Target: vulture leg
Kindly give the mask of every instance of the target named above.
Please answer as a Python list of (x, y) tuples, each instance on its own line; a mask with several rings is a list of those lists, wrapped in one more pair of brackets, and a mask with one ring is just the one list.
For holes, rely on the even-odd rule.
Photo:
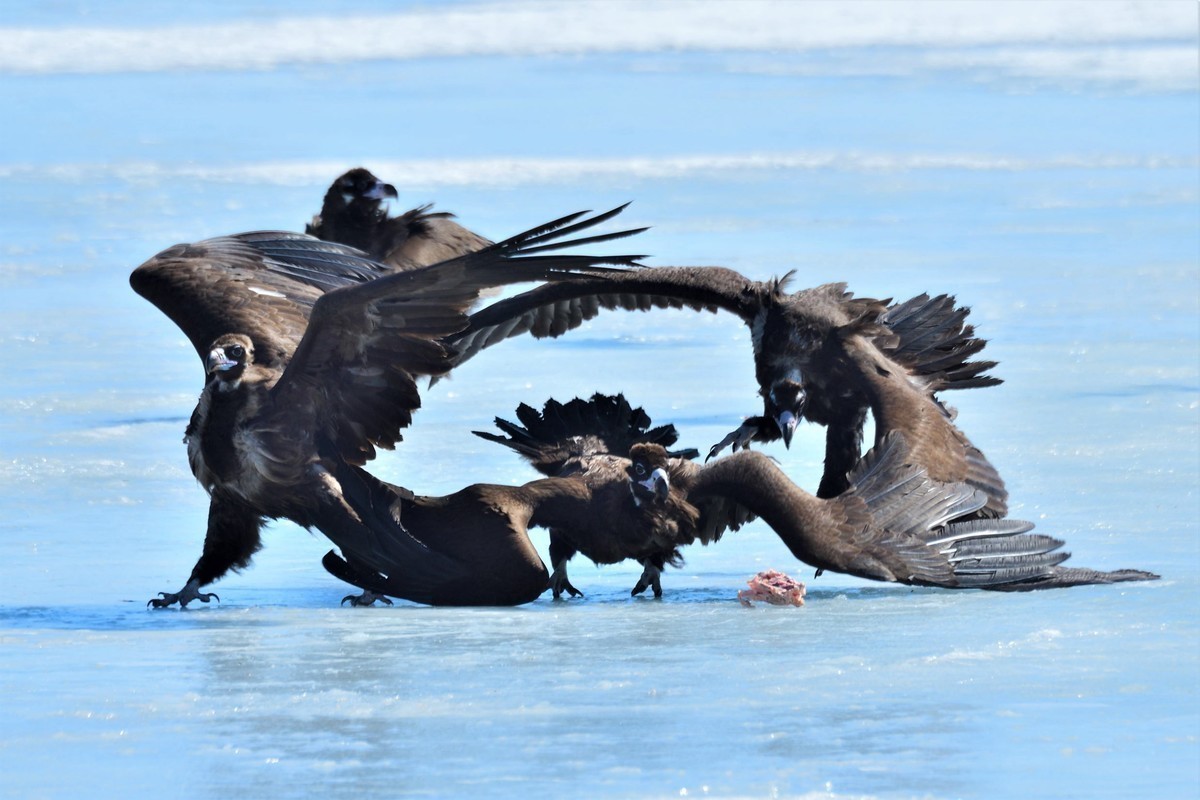
[(644, 569), (643, 573), (634, 587), (631, 592), (631, 596), (637, 596), (644, 592), (647, 588), (651, 588), (655, 598), (662, 598), (662, 591), (660, 579), (662, 572), (661, 568), (654, 563), (652, 559), (647, 559), (642, 562)]
[(549, 553), (553, 569), (549, 579), (549, 587), (552, 591), (554, 600), (560, 599), (564, 590), (571, 597), (584, 597), (583, 593), (570, 583), (567, 573), (567, 563), (578, 551), (563, 535), (552, 528), (550, 532)]
[(571, 584), (567, 575), (567, 559), (556, 562), (549, 580), (549, 587), (552, 591), (554, 600), (560, 600), (563, 592), (567, 592), (570, 597), (584, 597), (583, 593)]
[(161, 609), (177, 603), (183, 608), (194, 599), (206, 603), (215, 598), (219, 601), (218, 595), (199, 592), (200, 587), (212, 583), (232, 569), (237, 570), (247, 566), (255, 552), (261, 547), (260, 529), (263, 523), (262, 518), (233, 498), (223, 494), (216, 493), (211, 497), (207, 531), (201, 556), (196, 563), (184, 587), (177, 593), (160, 592), (160, 597), (151, 599), (146, 605)]
[(357, 567), (348, 560), (339, 557), (334, 551), (330, 551), (322, 560), (322, 564), (331, 575), (345, 582), (362, 589), (362, 593), (358, 595), (346, 595), (341, 602), (341, 606), (349, 602), (352, 607), (368, 607), (378, 602), (391, 606), (393, 603), (383, 592), (369, 587), (377, 582), (378, 575), (373, 575), (369, 570)]

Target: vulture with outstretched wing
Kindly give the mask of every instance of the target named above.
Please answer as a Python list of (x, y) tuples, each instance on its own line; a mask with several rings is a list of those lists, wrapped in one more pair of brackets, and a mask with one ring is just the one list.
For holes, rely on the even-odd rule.
[(613, 217), (620, 209), (583, 219), (584, 213), (563, 217), (469, 255), (414, 270), (394, 271), (352, 248), (293, 233), (259, 231), (170, 247), (134, 270), (131, 286), (171, 318), (189, 338), (205, 367), (206, 382), (185, 434), (191, 470), (212, 497), (203, 551), (183, 588), (150, 601), (157, 608), (211, 597), (199, 590), (232, 569), (244, 568), (261, 545), (260, 528), (268, 518), (285, 518), (320, 530), (344, 549), (377, 568), (386, 567), (405, 579), (413, 599), (428, 601), (439, 587), (467, 576), (462, 565), (404, 532), (369, 524), (367, 509), (356, 509), (342, 483), (382, 448), (392, 448), (420, 405), (417, 377), (443, 375), (452, 365), (453, 350), (443, 339), (466, 326), (466, 311), (484, 288), (521, 282), (561, 279), (582, 270), (600, 275), (635, 265), (638, 256), (557, 255), (549, 251), (577, 244), (602, 242), (637, 232), (625, 231), (563, 241), (564, 237)]
[[(756, 375), (764, 405), (764, 415), (752, 417), (709, 451), (711, 457), (731, 443), (736, 451), (751, 441), (790, 440), (800, 418), (827, 426), (825, 468), (816, 496), (834, 497), (848, 487), (848, 475), (861, 457), (863, 429), (868, 409), (876, 416), (876, 445), (891, 430), (904, 433), (914, 458), (935, 480), (970, 483), (989, 494), (984, 514), (1003, 516), (1007, 494), (997, 473), (954, 424), (952, 413), (935, 397), (936, 392), (994, 385), (1001, 381), (984, 373), (996, 363), (969, 360), (986, 345), (964, 321), (969, 310), (957, 307), (953, 297), (920, 295), (900, 304), (852, 296), (841, 283), (792, 292), (786, 291), (787, 278), (764, 282), (751, 280), (733, 270), (717, 267), (656, 267), (616, 276), (611, 282), (582, 278), (549, 284), (494, 303), (471, 314), (469, 326), (449, 339), (457, 347), (456, 365), (506, 338), (526, 333), (539, 337), (557, 337), (607, 309), (683, 308), (734, 313), (750, 327)], [(887, 381), (862, 373), (861, 359), (851, 356), (853, 350), (876, 353), (876, 368), (886, 370)], [(905, 402), (889, 406), (895, 395)]]
[(903, 433), (891, 432), (861, 459), (849, 476), (849, 488), (835, 498), (818, 498), (799, 488), (767, 455), (746, 449), (700, 464), (692, 459), (693, 452), (669, 453), (665, 448), (677, 439), (673, 426), (649, 429), (650, 421), (641, 409), (626, 417), (638, 420), (628, 436), (610, 422), (613, 408), (629, 408), (623, 397), (595, 396), (590, 401), (547, 402), (541, 414), (524, 405), (516, 412), (524, 426), (498, 419), (497, 424), (507, 436), (476, 433), (514, 449), (545, 475), (577, 476), (596, 485), (623, 471), (629, 493), (622, 504), (559, 520), (551, 530), (552, 590), (580, 595), (567, 579), (566, 561), (578, 551), (599, 564), (636, 558), (645, 568), (632, 594), (650, 587), (661, 597), (660, 577), (664, 562), (679, 566), (680, 547), (698, 541), (706, 545), (758, 517), (768, 524), (797, 558), (812, 566), (869, 579), (914, 585), (1017, 591), (1158, 578), (1139, 570), (1100, 571), (1060, 566), (1070, 555), (1060, 550), (1063, 540), (1030, 532), (1035, 525), (1026, 521), (978, 517), (988, 494), (965, 483), (936, 481), (916, 461)]

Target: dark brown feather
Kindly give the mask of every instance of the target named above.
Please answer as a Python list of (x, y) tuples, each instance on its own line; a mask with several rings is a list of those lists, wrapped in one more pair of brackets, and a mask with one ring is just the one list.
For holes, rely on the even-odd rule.
[(429, 265), (482, 249), (493, 243), (454, 222), (452, 213), (432, 212), (428, 204), (390, 217), (384, 199), (397, 197), (394, 186), (386, 184), (364, 168), (358, 167), (347, 171), (332, 183), (324, 198), (321, 211), (306, 228), (306, 232), (323, 240), (346, 244), (364, 251), (372, 258), (394, 269), (406, 270)]
[[(584, 212), (547, 223), (478, 252), (424, 268), (398, 272), (370, 260), (355, 249), (290, 232), (257, 232), (169, 248), (134, 271), (130, 283), (181, 327), (206, 365), (206, 385), (187, 429), (188, 457), (195, 475), (214, 498), (205, 550), (183, 590), (151, 602), (158, 607), (205, 598), (197, 588), (248, 561), (263, 519), (283, 517), (322, 530), (354, 558), (375, 568), (410, 559), (407, 568), (453, 581), (459, 567), (415, 541), (364, 520), (334, 476), (374, 457), (377, 448), (393, 446), (421, 403), (415, 377), (442, 374), (449, 368), (451, 351), (441, 339), (465, 326), (465, 311), (485, 288), (517, 282), (611, 273), (614, 265), (633, 266), (638, 256), (586, 256), (547, 254), (574, 243), (562, 237), (612, 217), (616, 211), (587, 218)], [(589, 243), (614, 240), (630, 231), (585, 237)], [(213, 542), (241, 542), (243, 546), (208, 546)]]
[[(536, 337), (554, 337), (575, 328), (605, 309), (640, 310), (675, 307), (734, 313), (751, 328), (756, 375), (764, 402), (764, 415), (747, 420), (743, 436), (765, 443), (782, 437), (776, 418), (789, 407), (783, 398), (775, 398), (775, 386), (789, 383), (804, 392), (803, 410), (791, 412), (827, 427), (826, 467), (817, 496), (830, 498), (847, 489), (847, 475), (861, 457), (863, 426), (868, 408), (874, 412), (879, 437), (894, 429), (905, 433), (920, 456), (935, 454), (950, 443), (955, 450), (932, 469), (950, 481), (968, 480), (993, 492), (988, 514), (1002, 513), (1004, 498), (1003, 482), (977, 449), (958, 431), (934, 393), (939, 391), (993, 385), (1000, 380), (985, 374), (995, 363), (969, 360), (986, 345), (964, 321), (969, 311), (955, 306), (953, 298), (922, 295), (900, 304), (853, 296), (842, 282), (787, 293), (790, 275), (768, 282), (751, 281), (733, 270), (713, 267), (660, 267), (623, 275), (612, 281), (573, 280), (547, 285), (493, 304), (472, 314), (465, 330), (449, 338), (459, 351), (456, 364), (507, 338), (528, 332)], [(880, 425), (880, 397), (874, 379), (864, 379), (845, 355), (854, 342), (866, 342), (886, 358), (879, 366), (920, 403), (892, 409)], [(918, 443), (927, 428), (932, 430), (929, 446)], [(742, 445), (737, 431), (725, 440)], [(803, 374), (803, 387), (793, 381), (795, 374)]]

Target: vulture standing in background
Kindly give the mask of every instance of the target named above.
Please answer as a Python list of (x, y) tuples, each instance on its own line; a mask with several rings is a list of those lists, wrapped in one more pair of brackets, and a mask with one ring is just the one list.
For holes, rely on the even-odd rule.
[(283, 517), (320, 530), (344, 550), (373, 567), (403, 573), (415, 600), (433, 596), (437, 587), (465, 577), (460, 565), (405, 533), (403, 525), (375, 526), (368, 510), (356, 508), (356, 481), (371, 481), (359, 467), (375, 456), (376, 447), (392, 448), (420, 404), (415, 378), (443, 374), (452, 366), (451, 351), (441, 340), (466, 325), (465, 311), (483, 288), (525, 281), (560, 279), (576, 270), (615, 271), (598, 265), (633, 266), (639, 256), (544, 255), (545, 251), (628, 236), (633, 230), (562, 241), (563, 237), (614, 216), (619, 209), (587, 219), (578, 213), (546, 224), (478, 252), (424, 268), (398, 272), (374, 262), (357, 250), (294, 233), (256, 232), (177, 245), (155, 256), (132, 272), (130, 284), (184, 330), (205, 367), (205, 385), (185, 433), (190, 467), (211, 498), (207, 533), (201, 555), (182, 589), (150, 601), (157, 608), (213, 597), (199, 590), (232, 569), (244, 568), (261, 545), (260, 530), (266, 519)]
[(326, 193), (320, 213), (306, 227), (306, 232), (322, 240), (349, 245), (365, 252), (373, 259), (396, 269), (405, 270), (440, 262), (483, 249), (493, 243), (456, 223), (451, 213), (430, 211), (430, 205), (415, 208), (395, 217), (389, 217), (384, 201), (397, 198), (396, 189), (359, 166), (337, 178)]
[[(989, 493), (987, 513), (1002, 517), (1006, 503), (1002, 481), (982, 456), (953, 425), (951, 415), (933, 395), (939, 391), (989, 386), (1001, 381), (984, 374), (995, 362), (967, 360), (986, 346), (963, 321), (969, 310), (955, 307), (953, 297), (920, 295), (897, 305), (850, 295), (840, 283), (789, 293), (785, 289), (787, 279), (755, 282), (735, 271), (718, 267), (656, 267), (616, 276), (612, 282), (581, 278), (543, 286), (494, 303), (471, 314), (469, 327), (448, 339), (460, 351), (456, 364), (509, 337), (529, 332), (536, 337), (557, 337), (597, 315), (601, 309), (644, 310), (669, 307), (731, 312), (750, 327), (756, 376), (765, 414), (751, 418), (710, 450), (710, 458), (731, 442), (736, 450), (753, 441), (784, 440), (786, 446), (802, 417), (827, 427), (824, 471), (816, 496), (832, 498), (848, 488), (848, 475), (862, 455), (863, 428), (868, 409), (876, 416), (876, 445), (891, 429), (903, 432), (917, 462), (935, 479), (951, 483), (965, 480)], [(869, 344), (879, 353), (879, 366), (910, 395), (919, 396), (928, 408), (883, 409), (890, 396), (873, 379), (866, 379), (844, 358), (848, 340)]]
[[(615, 526), (607, 509), (551, 529), (552, 589), (578, 594), (566, 578), (565, 563), (577, 550), (600, 564), (638, 557), (645, 567), (634, 594), (651, 585), (660, 597), (659, 577), (665, 552), (679, 562), (679, 546), (698, 540), (706, 545), (757, 516), (768, 524), (797, 558), (810, 565), (869, 579), (927, 586), (1005, 590), (1027, 590), (1156, 578), (1153, 574), (1129, 569), (1110, 573), (1058, 566), (1069, 557), (1058, 538), (1029, 533), (1034, 524), (1012, 519), (976, 518), (988, 499), (986, 493), (967, 484), (934, 480), (915, 462), (903, 432), (889, 433), (860, 461), (849, 476), (850, 488), (833, 499), (819, 499), (798, 488), (768, 456), (747, 449), (701, 464), (664, 449), (676, 439), (673, 427), (625, 439), (598, 412), (625, 400), (597, 395), (589, 403), (548, 401), (541, 415), (525, 405), (517, 410), (525, 428), (497, 419), (508, 438), (476, 433), (520, 452), (543, 474), (590, 476), (592, 459), (614, 459), (602, 453), (607, 439), (628, 450), (625, 471), (638, 519), (624, 518)], [(650, 421), (639, 408), (639, 427), (630, 433), (648, 428)], [(643, 560), (641, 554), (655, 550), (660, 558)], [(555, 537), (560, 543), (561, 563), (555, 555)]]

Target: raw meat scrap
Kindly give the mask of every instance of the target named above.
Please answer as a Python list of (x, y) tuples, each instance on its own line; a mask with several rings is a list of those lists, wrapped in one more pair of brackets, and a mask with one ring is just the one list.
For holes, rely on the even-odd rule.
[(739, 591), (738, 598), (743, 605), (750, 606), (756, 601), (777, 605), (787, 605), (800, 606), (804, 605), (805, 585), (782, 573), (774, 570), (759, 572), (748, 581), (749, 589)]

